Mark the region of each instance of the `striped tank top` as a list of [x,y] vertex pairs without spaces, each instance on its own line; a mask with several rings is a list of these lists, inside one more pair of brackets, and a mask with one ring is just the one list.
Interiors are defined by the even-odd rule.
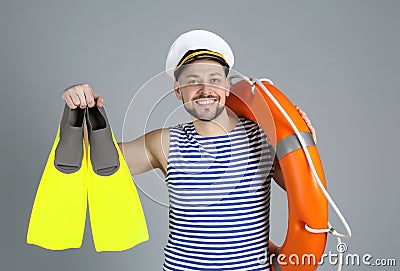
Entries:
[[269,270],[268,257],[270,184],[273,170],[273,159],[268,141],[262,129],[256,123],[241,117],[233,130],[222,136],[205,137],[198,135],[192,122],[170,128],[170,148],[168,160],[166,183],[169,191],[169,234],[168,241],[164,249],[165,258],[163,266],[163,271],[214,270],[240,270],[265,271]]

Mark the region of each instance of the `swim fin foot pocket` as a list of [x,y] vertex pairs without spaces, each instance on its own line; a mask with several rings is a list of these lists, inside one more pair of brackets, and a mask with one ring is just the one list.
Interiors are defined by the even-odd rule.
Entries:
[[85,113],[85,109],[76,109],[72,110],[66,105],[64,111],[60,125],[60,130],[59,141],[55,153],[54,166],[61,172],[69,174],[75,172],[79,170],[81,166],[83,155],[83,124]]
[[[125,161],[120,151],[103,108],[96,107],[84,109],[69,109],[66,105],[52,149],[49,156],[38,188],[33,206],[27,234],[27,243],[37,245],[50,250],[60,250],[81,247],[84,231],[88,203],[93,238],[96,251],[119,251],[128,249],[148,239],[147,227],[141,204],[133,181]],[[83,126],[85,119],[88,128],[89,144],[87,154],[83,144]]]
[[112,133],[105,112],[104,108],[95,107],[87,109],[87,116],[86,120],[88,129],[88,133],[89,141],[91,148],[90,157],[93,169],[96,174],[103,176],[110,176],[118,170],[119,166],[119,159],[117,150],[112,138]]

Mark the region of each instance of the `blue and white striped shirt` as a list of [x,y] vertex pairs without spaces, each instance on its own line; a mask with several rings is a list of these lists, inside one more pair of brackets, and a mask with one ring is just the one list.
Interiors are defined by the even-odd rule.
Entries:
[[265,255],[268,251],[269,229],[269,218],[270,184],[273,171],[273,158],[266,135],[258,125],[247,119],[241,118],[233,130],[223,136],[203,137],[197,133],[192,122],[170,128],[170,146],[166,180],[170,197],[169,222],[170,232],[167,245],[164,250],[165,256],[163,270],[168,271],[187,270],[251,270],[264,271],[269,270],[268,261],[265,261]]

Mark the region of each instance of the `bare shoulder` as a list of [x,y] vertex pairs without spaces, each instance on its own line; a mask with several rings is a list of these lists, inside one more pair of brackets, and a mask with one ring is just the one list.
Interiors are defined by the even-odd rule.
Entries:
[[170,136],[170,132],[169,128],[160,128],[147,133],[146,132],[145,138],[145,142],[146,146],[150,149],[156,149],[161,147],[166,148],[164,147],[169,147]]
[[166,172],[168,157],[170,141],[170,128],[160,128],[162,129],[157,129],[145,134],[145,143],[146,149],[150,152],[152,157],[154,157],[157,162],[154,166],[161,169],[164,173]]

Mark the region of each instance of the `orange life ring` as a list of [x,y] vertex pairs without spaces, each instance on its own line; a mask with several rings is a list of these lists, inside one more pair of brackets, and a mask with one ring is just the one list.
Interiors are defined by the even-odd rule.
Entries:
[[[286,238],[278,253],[274,257],[272,270],[296,270],[307,271],[316,269],[324,251],[326,243],[327,233],[314,234],[306,230],[306,224],[312,228],[326,228],[328,223],[328,202],[320,188],[315,181],[304,153],[293,129],[274,103],[266,94],[259,85],[255,84],[254,88],[244,79],[232,85],[226,104],[236,115],[245,117],[256,122],[265,132],[276,152],[283,175],[287,193],[289,214],[288,215],[288,226]],[[295,124],[307,143],[307,148],[310,154],[318,175],[326,188],[326,184],[322,165],[317,148],[313,142],[309,129],[295,107],[283,93],[270,83],[263,81],[262,83],[282,106]]]

